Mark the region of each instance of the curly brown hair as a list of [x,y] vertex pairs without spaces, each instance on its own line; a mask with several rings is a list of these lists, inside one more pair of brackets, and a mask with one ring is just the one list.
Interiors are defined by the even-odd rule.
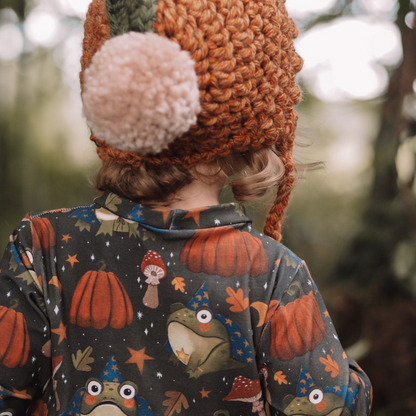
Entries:
[[231,189],[235,199],[241,202],[249,202],[259,200],[267,193],[269,189],[278,185],[284,173],[284,167],[282,161],[271,148],[251,152],[235,153],[218,159],[210,164],[210,173],[203,173],[198,170],[198,166],[190,169],[175,165],[164,167],[143,163],[139,167],[134,167],[128,164],[123,165],[110,160],[104,163],[99,170],[94,180],[94,184],[97,189],[103,191],[109,191],[135,202],[145,204],[168,204],[176,197],[176,193],[197,178],[209,183],[214,183],[221,177],[225,178],[227,184]]

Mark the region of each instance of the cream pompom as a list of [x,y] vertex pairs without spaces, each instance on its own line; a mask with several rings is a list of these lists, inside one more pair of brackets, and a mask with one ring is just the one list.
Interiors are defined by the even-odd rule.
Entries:
[[132,151],[140,153],[158,153],[176,138],[187,132],[196,121],[200,108],[198,80],[195,71],[195,63],[188,52],[181,50],[178,44],[154,33],[145,33],[129,32],[129,33],[109,39],[95,55],[89,68],[85,71],[83,99],[84,111],[88,124],[95,136],[110,145],[121,150]]

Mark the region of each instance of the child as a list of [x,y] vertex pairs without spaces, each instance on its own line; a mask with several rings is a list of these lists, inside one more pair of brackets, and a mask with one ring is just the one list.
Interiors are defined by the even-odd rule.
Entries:
[[[327,311],[304,262],[279,243],[281,223],[293,183],[292,151],[297,117],[293,107],[302,97],[294,77],[303,64],[292,45],[298,31],[284,8],[284,0],[92,0],[86,20],[81,79],[85,114],[103,164],[96,178],[96,187],[104,192],[91,205],[27,215],[12,235],[0,267],[0,415],[98,415],[102,416],[199,415],[207,416],[268,415],[369,415],[371,387],[366,375],[343,351]],[[237,203],[219,205],[219,193],[228,180],[238,201],[256,200],[277,184],[276,197],[262,234],[252,229],[251,221]]]

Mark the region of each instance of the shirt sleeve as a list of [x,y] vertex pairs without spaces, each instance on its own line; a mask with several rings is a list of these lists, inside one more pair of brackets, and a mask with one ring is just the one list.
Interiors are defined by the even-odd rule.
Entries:
[[273,297],[269,303],[264,327],[257,352],[257,360],[263,381],[263,387],[270,414],[287,415],[325,415],[329,414],[361,416],[370,415],[372,393],[370,381],[359,365],[349,358],[342,347],[322,298],[313,280],[305,263],[301,262],[292,275],[283,271],[280,275]]
[[29,219],[24,219],[21,224],[10,236],[10,241],[0,262],[0,413],[10,414],[14,416],[22,416],[26,414],[26,409],[39,398],[50,379],[51,373],[50,344],[50,332],[49,323],[45,310],[42,292],[42,283],[39,272],[40,264],[36,268],[33,260],[31,227]]

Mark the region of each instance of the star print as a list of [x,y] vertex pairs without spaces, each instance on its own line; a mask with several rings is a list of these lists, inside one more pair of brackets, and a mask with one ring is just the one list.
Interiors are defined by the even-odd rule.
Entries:
[[243,351],[241,349],[237,349],[237,353],[239,356],[243,355]]
[[52,332],[58,335],[59,335],[58,346],[64,339],[68,339],[67,338],[66,332],[67,326],[63,325],[63,322],[61,321],[58,329],[52,329]]
[[67,244],[69,240],[69,239],[73,238],[68,234],[67,235],[63,235],[63,236],[62,240],[66,242]]
[[200,391],[202,397],[200,398],[209,398],[209,393],[210,395],[211,391],[206,391],[204,387],[203,387],[202,391]]
[[163,220],[164,224],[166,223],[170,213],[170,211],[169,209],[159,208],[155,208],[152,210],[159,212],[161,212],[163,216]]
[[329,317],[329,312],[326,310],[324,313],[325,318],[326,317]]
[[305,374],[307,378],[308,379],[312,379],[311,375],[309,374],[311,373],[307,373]]
[[187,362],[188,360],[189,354],[186,354],[183,348],[182,347],[181,351],[176,351],[178,360],[181,360],[183,362]]
[[192,305],[192,307],[196,309],[197,307],[198,309],[198,305],[199,306],[197,302],[194,302]]
[[140,374],[142,374],[145,360],[153,360],[155,359],[145,354],[145,350],[146,348],[145,347],[138,351],[128,348],[129,351],[131,355],[131,358],[125,362],[128,363],[136,364],[139,370]]
[[201,212],[205,211],[210,207],[201,207],[203,208],[198,208],[190,210],[182,219],[193,218],[198,227],[200,226],[200,216]]
[[60,291],[61,289],[61,284],[57,276],[53,276],[49,282],[48,283],[52,285],[55,285]]
[[75,263],[79,263],[79,260],[75,257],[77,257],[77,254],[73,255],[75,256],[68,255],[68,259],[66,261],[70,263],[72,268],[73,268]]
[[230,325],[231,326],[232,326],[232,322],[233,323],[231,319],[226,318],[225,323],[226,324]]
[[341,388],[338,386],[334,386],[334,391],[337,392],[341,391]]
[[307,390],[307,389],[303,387],[304,388],[301,388],[300,392],[301,390],[301,394],[306,394]]
[[27,395],[26,389],[20,391],[14,388],[13,389],[13,396],[22,399],[32,399],[32,395],[31,397],[28,393]]

